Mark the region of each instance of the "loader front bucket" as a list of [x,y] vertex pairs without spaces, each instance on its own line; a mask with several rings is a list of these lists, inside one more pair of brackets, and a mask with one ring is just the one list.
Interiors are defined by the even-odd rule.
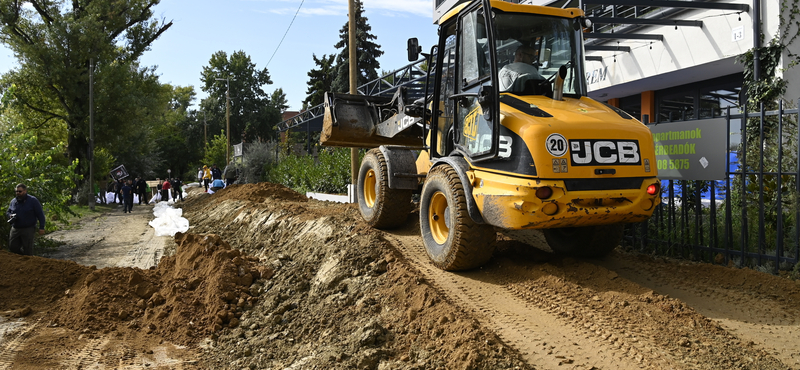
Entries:
[[320,144],[324,146],[333,146],[371,148],[383,145],[420,145],[421,141],[417,135],[409,133],[393,133],[391,137],[380,135],[387,130],[380,130],[379,126],[389,124],[393,119],[392,117],[381,123],[381,109],[385,109],[391,102],[391,98],[376,96],[371,96],[331,93],[325,93],[323,128],[320,137]]

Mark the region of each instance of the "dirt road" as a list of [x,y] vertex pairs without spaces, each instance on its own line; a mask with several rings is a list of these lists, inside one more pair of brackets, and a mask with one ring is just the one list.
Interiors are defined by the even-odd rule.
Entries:
[[69,229],[52,233],[48,237],[53,240],[64,243],[56,252],[46,256],[51,258],[63,260],[71,260],[86,266],[94,266],[98,268],[113,267],[133,267],[145,269],[155,266],[163,255],[165,244],[173,242],[171,237],[156,237],[153,228],[147,224],[153,217],[153,205],[136,205],[131,213],[122,213],[122,207],[119,206],[101,215],[84,218],[80,222]]
[[[797,323],[800,288],[796,282],[750,270],[669,260],[617,251],[603,260],[580,260],[558,257],[513,241],[502,240],[494,258],[485,267],[464,273],[443,272],[429,265],[418,235],[417,214],[412,214],[403,229],[388,231],[371,230],[363,224],[355,206],[314,201],[274,184],[234,186],[211,196],[196,192],[182,205],[192,229],[166,244],[168,258],[160,259],[162,244],[143,224],[150,220],[143,207],[130,215],[112,214],[85,222],[80,228],[52,235],[69,243],[52,257],[73,259],[81,264],[41,258],[19,258],[0,251],[0,321],[0,369],[59,368],[402,369],[729,369],[800,369],[800,328]],[[27,268],[45,280],[21,284],[6,277]],[[150,270],[148,261],[162,261]]]

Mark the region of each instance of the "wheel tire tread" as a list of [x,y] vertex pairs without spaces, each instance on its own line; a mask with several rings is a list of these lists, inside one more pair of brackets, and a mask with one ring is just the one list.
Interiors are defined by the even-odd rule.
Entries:
[[[439,268],[449,271],[465,270],[475,268],[485,264],[492,256],[496,239],[496,231],[489,225],[475,223],[469,215],[467,208],[466,197],[463,184],[455,170],[448,166],[435,167],[430,175],[438,176],[441,171],[456,200],[451,206],[457,207],[455,227],[450,228],[452,244],[451,251],[441,263],[433,262]],[[421,212],[421,216],[426,212]]]
[[[404,189],[390,189],[388,185],[388,168],[386,160],[378,148],[368,151],[365,157],[364,162],[368,161],[366,156],[374,156],[377,160],[377,167],[375,171],[378,178],[379,187],[376,197],[375,205],[372,209],[372,217],[368,217],[362,208],[367,206],[361,202],[362,195],[359,193],[359,207],[366,222],[372,227],[380,229],[388,229],[395,228],[405,223],[411,211],[412,207],[411,199],[412,191]],[[363,185],[362,174],[360,170],[358,191],[361,193]]]

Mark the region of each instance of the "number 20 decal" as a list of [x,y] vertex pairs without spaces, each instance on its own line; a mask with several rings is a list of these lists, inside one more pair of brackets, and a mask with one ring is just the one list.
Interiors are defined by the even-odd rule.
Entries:
[[567,141],[562,134],[555,133],[548,136],[546,140],[546,146],[547,150],[552,156],[556,157],[560,157],[566,154],[568,147]]

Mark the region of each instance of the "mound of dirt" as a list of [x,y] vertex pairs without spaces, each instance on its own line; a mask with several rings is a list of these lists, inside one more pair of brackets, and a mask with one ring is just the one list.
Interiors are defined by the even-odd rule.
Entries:
[[237,184],[233,184],[210,195],[202,192],[203,188],[198,188],[190,190],[190,194],[197,195],[201,197],[194,197],[189,200],[202,202],[211,201],[212,199],[205,199],[204,195],[213,196],[213,201],[218,202],[226,200],[241,200],[256,203],[262,203],[269,199],[278,199],[297,202],[303,202],[309,200],[306,196],[298,193],[280,184],[274,184],[266,183],[250,184],[243,185]]
[[114,332],[143,331],[148,334],[156,334],[178,344],[192,344],[224,327],[237,327],[242,312],[257,301],[250,293],[250,286],[258,279],[271,277],[272,272],[267,268],[256,265],[257,259],[243,255],[215,235],[178,234],[175,238],[177,245],[177,255],[163,258],[156,269],[145,270],[126,268],[110,268],[95,270],[69,290],[58,306],[53,318],[53,322],[73,328],[81,328],[103,333]]
[[12,315],[20,316],[17,312],[25,311],[26,315],[35,312],[46,310],[56,301],[64,296],[64,292],[70,289],[93,270],[88,267],[79,265],[71,261],[55,260],[32,256],[23,256],[0,250],[0,303],[0,311],[16,311]]
[[157,268],[146,270],[119,267],[99,269],[80,266],[73,262],[21,256],[0,251],[0,292],[4,298],[0,302],[0,310],[8,311],[8,316],[22,316],[52,307],[47,316],[52,326],[64,326],[78,331],[107,334],[114,333],[119,336],[136,335],[141,332],[156,335],[179,344],[194,344],[225,327],[237,327],[242,312],[256,304],[256,299],[251,293],[251,284],[272,276],[271,270],[256,263],[257,259],[246,256],[215,235],[178,234],[175,238],[178,252],[173,256],[163,258]]
[[240,327],[223,329],[203,359],[213,368],[427,369],[500,369],[529,368],[513,350],[469,315],[450,302],[434,287],[425,282],[383,238],[382,233],[365,226],[355,205],[323,202],[299,197],[275,197],[269,202],[247,200],[246,192],[275,188],[265,183],[228,188],[242,193],[234,197],[198,197],[207,201],[191,201],[183,204],[183,215],[189,219],[195,232],[202,233],[215,231],[234,247],[267,263],[276,275],[255,290],[260,291],[258,303],[242,314]]

